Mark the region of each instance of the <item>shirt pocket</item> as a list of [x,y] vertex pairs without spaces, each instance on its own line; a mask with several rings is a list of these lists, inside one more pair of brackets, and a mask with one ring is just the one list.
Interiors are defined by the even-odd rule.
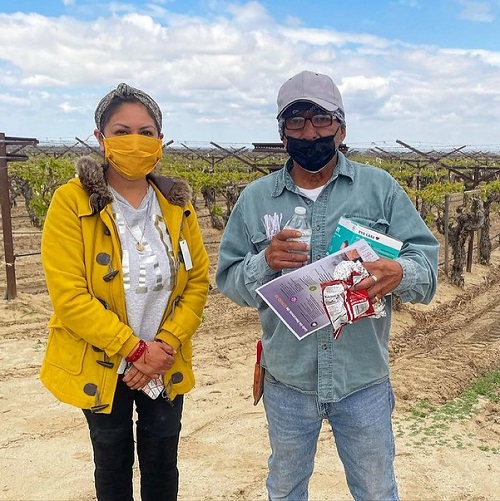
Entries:
[[266,234],[258,232],[258,233],[253,234],[251,237],[251,241],[254,246],[256,249],[257,253],[261,252],[263,250],[267,247],[269,246],[269,241],[266,235]]
[[388,234],[390,226],[389,222],[385,219],[381,218],[377,219],[372,219],[365,216],[351,215],[345,215],[344,217],[350,220],[363,226],[374,230],[384,234]]

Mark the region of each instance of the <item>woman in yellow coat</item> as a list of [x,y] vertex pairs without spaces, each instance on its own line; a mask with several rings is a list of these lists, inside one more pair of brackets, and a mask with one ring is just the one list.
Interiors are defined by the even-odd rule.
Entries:
[[88,423],[94,453],[96,494],[99,500],[133,500],[132,471],[134,451],[133,409],[138,413],[136,438],[141,478],[142,501],[172,500],[177,498],[178,483],[177,454],[184,394],[194,386],[191,339],[200,323],[208,291],[208,259],[191,199],[191,190],[187,182],[153,175],[152,171],[162,156],[162,115],[157,103],[146,93],[122,83],[102,99],[95,112],[95,135],[105,156],[105,164],[86,157],[77,161],[78,176],[59,188],[52,199],[44,226],[42,241],[42,261],[54,313],[49,323],[49,338],[41,370],[41,381],[59,400],[82,408]]

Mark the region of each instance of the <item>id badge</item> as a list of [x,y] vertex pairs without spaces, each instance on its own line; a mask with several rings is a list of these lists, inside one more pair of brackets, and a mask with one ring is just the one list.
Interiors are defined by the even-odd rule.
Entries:
[[187,240],[181,240],[179,243],[185,266],[186,271],[188,271],[193,268],[193,266],[192,262],[188,245],[186,241]]

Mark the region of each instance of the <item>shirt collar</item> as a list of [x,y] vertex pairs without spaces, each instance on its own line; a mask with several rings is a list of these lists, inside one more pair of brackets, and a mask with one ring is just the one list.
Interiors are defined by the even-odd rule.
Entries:
[[[292,167],[292,159],[288,158],[283,168],[278,171],[276,178],[275,186],[272,195],[274,197],[280,196],[285,188],[293,192],[299,193],[300,190],[297,188],[290,174],[290,170]],[[339,176],[343,176],[347,177],[352,181],[354,180],[355,174],[354,168],[351,162],[340,152],[338,152],[338,157],[337,164],[330,179],[327,183],[328,185]]]

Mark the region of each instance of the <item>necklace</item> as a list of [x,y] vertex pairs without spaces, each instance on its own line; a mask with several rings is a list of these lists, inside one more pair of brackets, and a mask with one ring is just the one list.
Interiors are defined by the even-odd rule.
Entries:
[[113,196],[116,205],[127,230],[132,237],[136,243],[136,249],[140,252],[144,251],[145,248],[142,242],[144,237],[145,232],[150,211],[150,205],[151,199],[149,199],[147,205],[146,216],[140,239],[136,238],[125,217],[122,211],[120,206],[120,202]]

